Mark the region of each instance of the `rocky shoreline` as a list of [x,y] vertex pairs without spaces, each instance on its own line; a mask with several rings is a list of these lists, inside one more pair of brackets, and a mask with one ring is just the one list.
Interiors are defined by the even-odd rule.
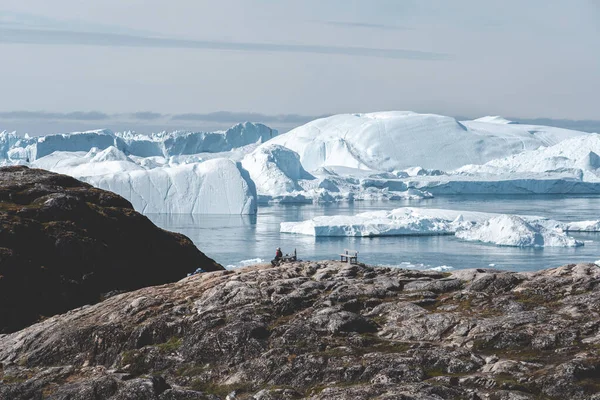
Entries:
[[594,264],[571,265],[530,273],[516,273],[485,269],[444,273],[384,268],[324,261],[291,263],[280,267],[261,265],[238,270],[203,273],[173,283],[116,295],[102,302],[57,315],[18,332],[0,336],[0,399],[162,399],[513,399],[600,399],[600,268]]

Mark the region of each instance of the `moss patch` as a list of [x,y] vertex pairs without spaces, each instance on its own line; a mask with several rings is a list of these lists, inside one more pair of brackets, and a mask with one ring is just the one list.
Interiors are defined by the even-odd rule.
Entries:
[[163,353],[171,353],[175,352],[180,348],[182,344],[182,340],[179,338],[175,337],[171,337],[167,342],[160,344],[156,346],[162,354]]

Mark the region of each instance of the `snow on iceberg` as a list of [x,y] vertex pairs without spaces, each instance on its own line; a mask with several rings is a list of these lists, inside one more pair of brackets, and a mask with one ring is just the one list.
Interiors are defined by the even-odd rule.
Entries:
[[516,123],[505,118],[500,116],[486,116],[473,120],[476,122],[494,123],[499,124],[516,124]]
[[68,152],[62,151],[54,152],[31,163],[32,167],[44,169],[59,173],[66,174],[78,178],[82,178],[91,176],[117,174],[121,172],[137,170],[143,170],[144,168],[137,164],[116,147],[110,146],[102,151],[96,147],[87,152]]
[[297,152],[305,169],[311,172],[323,166],[341,166],[362,169],[381,170],[390,172],[416,166],[431,169],[451,170],[467,164],[482,164],[494,159],[545,146],[554,145],[560,141],[589,133],[549,127],[476,121],[458,121],[451,117],[429,114],[419,114],[412,112],[380,112],[367,114],[344,114],[316,120],[273,139],[268,143],[282,145]]
[[470,229],[460,230],[456,232],[456,237],[464,240],[481,242],[494,244],[502,246],[525,247],[574,247],[583,246],[584,243],[566,235],[562,230],[550,229],[542,225],[527,221],[520,217],[512,215],[499,215],[488,220]]
[[584,245],[563,233],[571,227],[585,227],[590,230],[595,227],[600,229],[600,221],[587,221],[583,223],[565,223],[534,216],[516,216],[488,213],[406,207],[388,211],[377,211],[358,214],[354,216],[323,216],[300,222],[284,222],[280,224],[280,232],[316,236],[350,236],[359,237],[421,235],[455,235],[461,239],[493,243],[506,246],[531,246],[535,247],[562,246],[570,247]]

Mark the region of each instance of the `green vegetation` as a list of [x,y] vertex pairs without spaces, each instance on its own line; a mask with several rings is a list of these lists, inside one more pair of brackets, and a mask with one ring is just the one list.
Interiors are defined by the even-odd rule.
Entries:
[[190,386],[193,390],[200,391],[206,394],[217,395],[215,396],[224,397],[233,391],[235,391],[238,396],[245,393],[249,393],[253,391],[253,387],[249,384],[243,383],[227,385],[221,385],[213,383],[207,382],[198,379],[193,381]]
[[179,338],[175,337],[171,337],[167,342],[160,344],[156,346],[162,354],[163,353],[171,353],[175,352],[180,348],[182,344],[182,340]]
[[175,375],[183,377],[194,377],[200,375],[206,371],[211,368],[204,366],[195,364],[191,364],[179,368],[175,371]]
[[1,379],[0,381],[4,383],[5,384],[15,384],[22,383],[28,380],[29,379],[25,376],[19,375],[4,375]]

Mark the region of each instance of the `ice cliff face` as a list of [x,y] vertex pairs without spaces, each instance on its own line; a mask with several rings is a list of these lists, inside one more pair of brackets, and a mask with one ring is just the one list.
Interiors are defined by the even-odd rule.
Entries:
[[255,214],[257,210],[257,197],[254,183],[240,165],[228,159],[215,159],[200,163],[179,165],[171,167],[129,171],[116,174],[81,177],[81,179],[97,187],[115,192],[131,201],[135,209],[143,213],[217,214]]
[[166,160],[132,159],[113,146],[101,151],[94,148],[87,153],[56,152],[33,162],[32,166],[70,175],[89,183],[97,187],[115,192],[129,200],[137,211],[148,213],[234,214],[256,214],[257,200],[256,187],[247,172],[236,162],[222,158],[199,162],[176,164],[169,164]]

